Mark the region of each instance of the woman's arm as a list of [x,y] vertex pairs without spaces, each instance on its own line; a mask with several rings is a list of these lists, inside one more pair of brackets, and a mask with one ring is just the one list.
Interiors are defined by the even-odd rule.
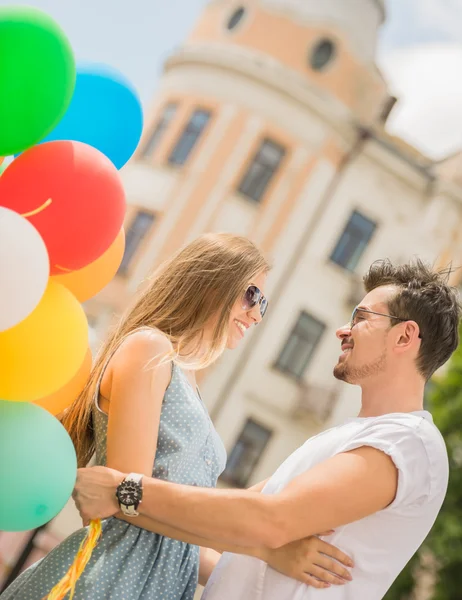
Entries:
[[121,513],[115,515],[117,518],[137,527],[151,531],[160,535],[181,541],[190,544],[212,549],[220,553],[225,552],[229,552],[251,556],[264,560],[266,556],[266,549],[260,548],[242,547],[230,544],[220,544],[209,539],[191,534],[178,528],[169,526],[151,519],[149,517],[139,516],[135,518],[127,517]]
[[135,472],[151,477],[155,458],[161,409],[164,395],[171,379],[171,364],[162,362],[162,358],[170,349],[170,343],[163,335],[155,331],[137,331],[128,337],[117,351],[108,366],[110,379],[110,395],[107,437],[107,467],[122,469],[126,472]]

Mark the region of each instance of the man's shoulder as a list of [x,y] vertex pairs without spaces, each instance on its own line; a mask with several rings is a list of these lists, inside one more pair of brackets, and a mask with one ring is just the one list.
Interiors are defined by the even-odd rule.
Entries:
[[407,484],[403,486],[403,473],[412,489],[412,498],[418,489],[426,490],[425,498],[438,500],[443,497],[447,484],[449,470],[447,450],[443,437],[434,423],[430,414],[426,410],[413,413],[392,413],[371,419],[366,419],[361,430],[350,443],[350,446],[369,445],[383,451],[389,455],[395,463],[400,473],[400,484],[402,490],[406,490]]
[[343,436],[340,432],[341,428],[337,428],[338,452],[348,451],[363,446],[371,446],[382,450],[389,454],[400,454],[404,457],[420,457],[422,464],[437,465],[447,461],[447,451],[443,437],[433,422],[431,415],[426,410],[413,413],[390,413],[376,417],[350,419],[351,426],[343,428]]
[[432,477],[436,474],[443,479],[448,471],[448,458],[446,445],[442,434],[434,423],[430,414],[426,410],[412,413],[394,413],[378,417],[373,424],[375,435],[383,436],[390,439],[406,460],[412,462],[411,455],[415,457],[423,468],[427,467]]
[[375,429],[381,429],[391,431],[397,430],[403,435],[409,436],[411,438],[421,439],[424,444],[431,443],[441,445],[445,447],[444,440],[439,430],[433,421],[431,414],[426,411],[418,411],[409,413],[391,413],[377,417],[369,424]]

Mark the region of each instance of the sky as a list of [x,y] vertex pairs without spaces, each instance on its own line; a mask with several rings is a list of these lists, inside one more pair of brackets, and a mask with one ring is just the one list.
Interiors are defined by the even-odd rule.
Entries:
[[[440,159],[462,147],[462,0],[386,0],[388,19],[381,30],[377,55],[377,61],[389,85],[391,92],[401,98],[390,119],[389,129],[417,147],[432,158]],[[146,107],[156,88],[164,60],[175,47],[179,46],[205,5],[207,0],[130,0],[65,0],[0,0],[0,6],[29,4],[40,8],[55,18],[68,35],[78,61],[104,62],[122,71],[132,81]]]

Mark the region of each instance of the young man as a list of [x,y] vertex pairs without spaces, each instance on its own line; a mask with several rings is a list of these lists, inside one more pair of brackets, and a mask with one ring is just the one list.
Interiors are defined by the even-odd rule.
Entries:
[[[309,600],[320,597],[333,600],[380,600],[429,532],[443,503],[448,481],[448,461],[444,442],[429,413],[423,409],[424,385],[432,374],[447,361],[457,346],[460,311],[456,292],[448,286],[444,276],[433,272],[420,262],[394,267],[388,260],[373,264],[364,279],[367,294],[353,313],[351,322],[337,331],[342,350],[333,374],[339,379],[362,387],[362,409],[357,417],[312,438],[286,460],[266,484],[261,494],[238,490],[212,490],[180,486],[144,477],[141,482],[143,499],[138,509],[143,516],[220,543],[277,548],[298,539],[331,529],[336,531],[327,539],[354,559],[353,582],[320,591],[284,576],[257,559],[225,553],[214,570],[203,596],[207,600]],[[75,497],[84,519],[108,517],[120,509],[114,492],[126,475],[101,467],[79,471]]]

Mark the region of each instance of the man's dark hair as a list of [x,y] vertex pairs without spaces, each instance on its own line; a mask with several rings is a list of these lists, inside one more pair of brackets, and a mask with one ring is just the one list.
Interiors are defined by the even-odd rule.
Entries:
[[387,304],[391,315],[404,319],[415,321],[419,326],[422,339],[420,351],[417,360],[417,369],[427,381],[434,372],[448,360],[459,344],[458,328],[461,311],[457,290],[448,284],[451,268],[440,271],[435,271],[419,259],[406,264],[395,266],[388,260],[375,261],[363,279],[367,293],[383,285],[394,285],[399,288],[396,294]]

